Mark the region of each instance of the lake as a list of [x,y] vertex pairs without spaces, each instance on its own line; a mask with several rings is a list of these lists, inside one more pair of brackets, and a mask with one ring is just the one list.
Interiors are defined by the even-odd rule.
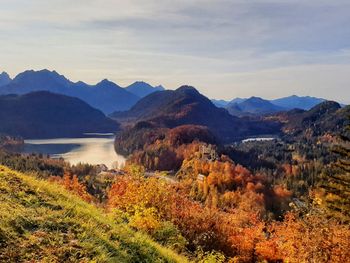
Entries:
[[248,138],[241,141],[243,143],[249,142],[253,142],[258,141],[256,142],[263,141],[261,142],[266,141],[270,141],[278,139],[278,137],[256,137],[252,138]]
[[109,168],[113,168],[117,164],[121,165],[125,163],[125,157],[116,153],[114,149],[114,137],[104,134],[89,134],[93,137],[74,138],[39,139],[25,140],[25,144],[22,150],[23,153],[38,153],[47,154],[54,158],[59,158],[61,157],[72,164],[85,163],[96,165],[97,164],[104,164]]

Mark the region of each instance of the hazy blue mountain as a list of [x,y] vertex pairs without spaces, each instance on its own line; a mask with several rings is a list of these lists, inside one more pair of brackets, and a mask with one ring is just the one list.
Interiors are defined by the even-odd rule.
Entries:
[[282,107],[275,105],[269,101],[263,99],[259,97],[254,97],[249,98],[238,104],[239,107],[242,111],[247,112],[254,114],[262,114],[280,111],[285,110]]
[[221,100],[213,99],[211,100],[212,102],[215,106],[225,108],[230,102],[225,100]]
[[269,101],[258,97],[250,97],[252,98],[241,100],[237,100],[242,102],[237,103],[233,103],[231,102],[226,108],[232,115],[239,116],[260,115],[277,112],[285,110],[286,109],[273,104]]
[[232,99],[229,103],[230,104],[235,104],[245,102],[243,101],[247,100],[247,98],[236,98]]
[[50,71],[45,69],[39,71],[29,70],[19,74],[9,83],[0,88],[0,94],[24,94],[35,91],[48,91],[75,97],[80,98],[95,108],[102,110],[105,114],[120,110],[126,110],[130,108],[139,100],[139,97],[131,93],[112,82],[107,80],[104,80],[95,85],[89,85],[80,81],[75,83],[69,80],[55,71]]
[[153,87],[156,89],[161,90],[165,90],[164,86],[162,85],[158,85]]
[[9,73],[3,72],[0,75],[0,87],[6,85],[11,82],[11,79],[9,75],[7,74]]
[[81,136],[85,133],[93,133],[116,132],[119,126],[118,123],[108,118],[100,111],[92,107],[80,99],[44,91],[40,91],[21,95],[4,95],[0,96],[0,133],[29,138],[46,138],[69,137],[77,137]]
[[301,109],[308,110],[320,103],[324,101],[325,101],[325,99],[307,96],[299,96],[293,95],[291,96],[277,99],[271,100],[272,103],[278,106],[288,109],[292,109],[296,108]]
[[239,117],[248,116],[254,116],[254,114],[242,111],[243,110],[239,107],[239,103],[232,103],[228,104],[225,108],[231,115]]
[[245,98],[235,98],[230,101],[224,100],[213,99],[211,100],[217,107],[221,107],[226,108],[229,106],[227,105],[232,105],[243,102],[243,101],[247,99]]
[[285,97],[277,99],[271,100],[267,100],[257,97],[252,97],[248,99],[242,98],[236,98],[230,101],[225,107],[232,115],[239,116],[249,116],[265,114],[294,109],[299,109],[308,110],[317,105],[325,100],[321,98],[312,97],[308,96],[300,96],[292,95],[294,96]]
[[44,90],[59,93],[66,93],[69,87],[75,83],[70,81],[62,75],[60,75],[55,71],[50,71],[45,69],[45,70],[36,71],[32,70],[28,70],[18,74],[11,82],[1,88],[0,91],[1,94],[23,94],[35,91]]
[[154,87],[147,83],[142,81],[137,81],[125,88],[128,91],[141,98],[142,98],[154,92],[164,90],[164,86],[163,88],[161,85]]
[[70,95],[78,97],[89,103],[92,107],[102,110],[106,114],[113,112],[116,110],[126,110],[131,108],[139,99],[137,96],[127,91],[116,84],[106,79],[105,79],[95,85],[85,88],[83,92],[77,92],[76,90],[68,95]]

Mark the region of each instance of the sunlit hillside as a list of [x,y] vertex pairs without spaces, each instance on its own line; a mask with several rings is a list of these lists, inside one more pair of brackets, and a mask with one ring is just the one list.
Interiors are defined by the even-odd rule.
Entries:
[[1,165],[0,170],[0,262],[7,262],[132,262],[186,262],[186,259],[152,241],[146,236],[135,232],[111,216],[106,214],[101,210],[83,201],[79,198],[69,193],[57,184],[39,180],[30,175],[16,172]]

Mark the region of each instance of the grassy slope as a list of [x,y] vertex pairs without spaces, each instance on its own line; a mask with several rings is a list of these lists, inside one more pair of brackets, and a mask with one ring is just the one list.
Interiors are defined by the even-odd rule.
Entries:
[[49,182],[39,180],[32,176],[13,171],[6,167],[0,165],[0,262],[38,261],[43,262],[186,262],[187,260],[154,242],[144,235],[134,232],[124,224],[115,222],[110,215],[106,215],[99,209],[85,202],[69,193],[59,186]]

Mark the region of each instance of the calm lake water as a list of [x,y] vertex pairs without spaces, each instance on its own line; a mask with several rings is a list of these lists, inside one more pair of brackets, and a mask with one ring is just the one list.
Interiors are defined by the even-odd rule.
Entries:
[[123,156],[117,154],[114,149],[114,137],[95,134],[97,137],[81,138],[68,138],[46,139],[25,140],[25,144],[22,152],[27,153],[37,153],[48,154],[53,158],[59,158],[61,157],[72,164],[82,163],[97,164],[104,164],[110,168],[115,167],[116,162],[118,165],[124,164],[125,160]]
[[244,143],[248,142],[261,141],[270,141],[278,139],[277,137],[257,137],[255,138],[248,138],[241,141]]

